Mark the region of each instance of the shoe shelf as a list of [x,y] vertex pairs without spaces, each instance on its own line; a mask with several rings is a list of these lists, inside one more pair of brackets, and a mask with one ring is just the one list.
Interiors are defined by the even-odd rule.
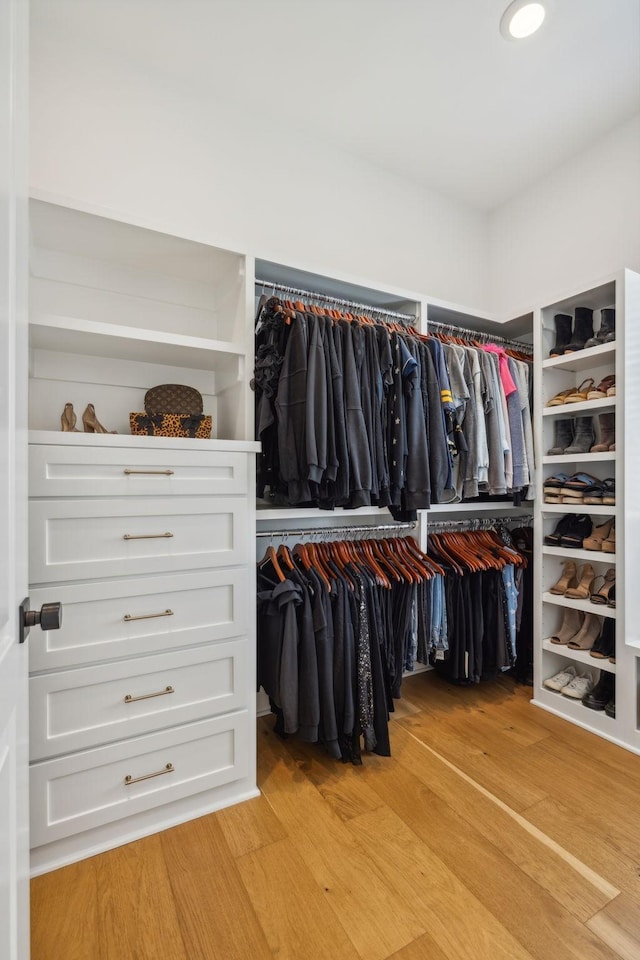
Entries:
[[615,410],[617,397],[616,396],[603,399],[595,400],[589,400],[576,403],[568,403],[550,407],[544,407],[542,412],[544,417],[549,417],[560,416],[566,418],[574,415],[591,413],[595,414],[611,410]]
[[611,608],[606,605],[593,603],[589,600],[583,600],[568,598],[561,595],[553,594],[547,591],[542,594],[542,602],[546,603],[574,609],[599,616],[609,617],[615,619],[617,615],[616,608]]
[[580,503],[576,504],[569,503],[555,504],[551,504],[542,502],[541,507],[543,514],[566,514],[570,513],[583,514],[587,514],[595,516],[614,516],[616,511],[616,505],[596,505]]
[[568,463],[572,464],[574,463],[591,464],[601,462],[615,462],[616,458],[616,451],[609,451],[600,453],[570,454],[555,455],[551,456],[547,455],[542,458],[543,465],[550,465]]
[[567,355],[547,359],[542,362],[543,370],[555,369],[579,372],[593,368],[609,361],[614,362],[616,350],[616,341],[590,348]]
[[580,663],[593,669],[597,669],[612,673],[616,673],[616,664],[612,663],[607,659],[599,659],[591,656],[589,651],[576,650],[560,644],[554,644],[549,638],[542,641],[542,649],[553,654],[559,655],[567,659]]
[[560,547],[543,545],[542,552],[544,555],[557,556],[566,559],[582,560],[588,562],[615,563],[616,559],[616,555],[602,551]]

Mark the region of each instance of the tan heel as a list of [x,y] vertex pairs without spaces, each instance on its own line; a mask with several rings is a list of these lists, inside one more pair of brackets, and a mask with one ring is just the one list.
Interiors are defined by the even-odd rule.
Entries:
[[580,632],[584,622],[584,615],[579,611],[572,608],[565,608],[561,626],[556,635],[550,637],[551,643],[561,645],[566,645],[575,636]]
[[583,541],[583,548],[587,550],[599,551],[603,551],[603,543],[609,536],[612,530],[614,522],[612,518],[603,524],[595,528],[590,536]]
[[602,551],[606,553],[615,554],[616,550],[615,530],[615,526],[613,524],[611,530],[607,538],[603,541],[602,546]]
[[85,432],[92,433],[106,434],[110,433],[114,434],[118,431],[108,431],[98,420],[95,414],[95,409],[93,404],[88,404],[82,416],[82,420]]
[[600,635],[601,629],[601,619],[593,614],[587,613],[581,629],[567,644],[568,648],[580,650],[590,650]]
[[576,564],[572,559],[564,563],[562,575],[559,579],[549,590],[551,594],[564,596],[568,588],[578,588],[577,571]]
[[573,599],[589,599],[593,583],[595,579],[595,572],[592,564],[585,564],[582,568],[578,584],[576,587],[572,587],[566,590],[565,597]]
[[61,428],[63,432],[79,432],[76,427],[77,417],[73,409],[72,403],[66,403],[62,414],[61,415]]

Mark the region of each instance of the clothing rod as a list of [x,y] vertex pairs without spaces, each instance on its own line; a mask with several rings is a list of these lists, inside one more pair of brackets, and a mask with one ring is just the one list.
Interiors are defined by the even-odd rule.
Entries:
[[481,342],[503,344],[513,348],[522,352],[533,353],[533,345],[525,342],[510,339],[489,333],[472,330],[468,328],[459,327],[454,325],[435,321],[427,321],[427,333],[431,332],[431,328],[436,328],[441,332],[454,336],[466,337]]
[[470,531],[483,529],[487,529],[498,523],[517,523],[521,525],[527,525],[534,519],[532,514],[516,516],[512,515],[466,519],[462,520],[452,521],[438,520],[440,521],[427,521],[427,534],[434,532],[456,529],[466,529]]
[[268,531],[260,531],[256,532],[256,537],[284,538],[294,536],[298,537],[312,534],[318,536],[329,534],[332,538],[334,534],[371,533],[415,529],[418,521],[409,521],[390,524],[330,527],[322,528],[316,527],[299,529]]
[[254,284],[261,287],[268,287],[281,292],[318,300],[343,306],[351,307],[368,312],[375,312],[398,320],[406,324],[413,325],[417,322],[417,317],[383,308],[335,297],[329,295],[262,280],[256,279]]

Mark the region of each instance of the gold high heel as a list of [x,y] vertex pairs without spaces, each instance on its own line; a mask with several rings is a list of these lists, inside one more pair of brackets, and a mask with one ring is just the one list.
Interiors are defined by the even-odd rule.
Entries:
[[554,585],[548,589],[551,594],[564,596],[568,589],[578,587],[577,570],[575,561],[569,559],[564,565],[562,574],[560,578]]
[[93,404],[88,404],[82,416],[82,420],[85,432],[94,433],[105,434],[109,433],[114,434],[118,431],[108,431],[97,419],[95,413],[95,409]]
[[595,577],[595,572],[593,567],[590,563],[585,563],[582,568],[577,586],[568,588],[564,595],[567,598],[588,600],[590,596]]
[[62,414],[61,415],[61,428],[63,432],[81,432],[76,429],[77,417],[73,409],[72,403],[66,403]]

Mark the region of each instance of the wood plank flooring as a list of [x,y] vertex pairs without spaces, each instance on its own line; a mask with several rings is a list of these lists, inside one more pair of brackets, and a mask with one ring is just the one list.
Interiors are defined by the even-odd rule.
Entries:
[[269,717],[258,722],[259,798],[32,880],[32,960],[351,960],[640,960],[640,758],[530,705],[530,689],[514,686],[508,678],[469,689],[451,687],[432,673],[407,679],[391,727],[392,758],[365,756],[362,767],[344,766],[329,759],[319,748],[293,740],[282,742],[273,734]]

